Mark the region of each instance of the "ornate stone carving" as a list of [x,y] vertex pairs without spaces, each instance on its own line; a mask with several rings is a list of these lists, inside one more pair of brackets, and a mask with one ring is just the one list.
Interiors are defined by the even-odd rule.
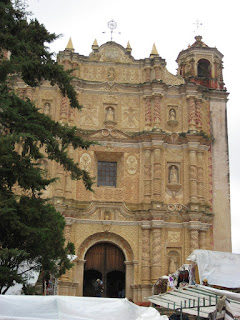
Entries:
[[80,158],[80,168],[83,170],[90,171],[91,165],[91,158],[89,154],[88,153],[84,153]]
[[150,97],[146,97],[145,100],[145,125],[146,127],[150,127],[152,122],[151,106],[151,99]]
[[111,68],[108,69],[108,73],[107,74],[108,80],[113,81],[115,78],[115,69],[111,67]]
[[123,108],[123,127],[131,129],[135,129],[138,128],[139,124],[139,113],[138,109],[133,107],[134,106],[126,106],[124,107]]
[[199,99],[197,99],[196,102],[196,126],[198,130],[201,130],[202,128],[202,118],[201,111],[202,107],[201,105],[202,101]]
[[150,230],[148,229],[142,229],[142,280],[145,281],[149,281],[150,279]]
[[190,251],[193,252],[194,250],[199,249],[199,231],[195,229],[191,230],[190,231]]
[[195,101],[195,97],[189,97],[188,100],[188,112],[189,130],[192,131],[196,131],[196,110]]
[[86,103],[82,109],[80,115],[80,124],[84,126],[84,125],[87,126],[96,127],[98,124],[98,111],[97,107],[93,106],[92,104]]
[[129,174],[135,174],[137,170],[137,160],[135,156],[129,156],[127,159],[127,170]]
[[159,129],[160,128],[161,118],[161,106],[160,104],[161,96],[157,95],[154,98],[154,127],[155,129]]
[[174,231],[168,231],[168,241],[171,243],[180,243],[180,232]]
[[67,97],[63,96],[61,100],[60,113],[60,120],[66,120],[67,118],[68,111],[69,105],[69,101]]
[[205,250],[207,249],[206,244],[206,238],[207,240],[206,235],[206,231],[202,231],[202,229],[199,233],[199,241],[200,249]]
[[160,228],[156,228],[152,230],[152,258],[151,275],[151,279],[152,281],[156,281],[159,277],[159,274],[161,274],[161,252],[162,254],[161,245],[161,233],[162,233]]
[[151,196],[151,167],[152,169],[151,162],[151,152],[149,149],[145,149],[147,150],[144,150],[144,196],[149,197]]

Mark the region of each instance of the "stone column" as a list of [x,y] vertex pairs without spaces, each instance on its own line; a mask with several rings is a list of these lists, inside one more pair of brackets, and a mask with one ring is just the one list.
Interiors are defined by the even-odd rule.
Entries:
[[151,150],[149,149],[145,149],[144,152],[144,199],[149,200],[151,199],[151,191],[152,193],[151,186],[151,180],[152,176],[151,172],[152,168],[151,161]]
[[151,80],[151,68],[152,67],[148,66],[144,68],[145,70],[145,81],[148,82]]
[[76,261],[75,274],[74,282],[78,284],[76,292],[77,296],[83,296],[83,287],[84,269],[84,265],[86,261],[87,260],[80,260],[80,259]]
[[65,218],[65,223],[64,234],[66,242],[68,241],[69,243],[71,239],[71,230],[72,222],[69,218]]
[[155,78],[156,80],[160,80],[160,66],[154,66],[155,74]]
[[189,130],[193,132],[196,132],[196,114],[195,97],[193,96],[189,96],[188,98],[187,96],[188,106],[188,116]]
[[155,95],[154,98],[154,127],[155,129],[159,129],[160,131],[161,117],[161,105],[160,101],[162,96],[160,95]]
[[[71,173],[67,171],[67,173],[65,170],[65,189],[66,197],[68,197],[68,198],[72,196],[73,188],[73,181],[71,177]],[[73,159],[74,161],[74,150],[72,146],[68,147],[68,153],[69,157]]]
[[203,154],[202,152],[198,152],[197,155],[197,164],[198,162],[197,171],[197,193],[199,201],[201,204],[204,200],[204,180],[203,163]]
[[197,202],[197,158],[196,151],[194,150],[190,150],[189,153],[189,164],[190,162],[189,171],[190,189],[190,202]]
[[152,123],[152,119],[151,102],[151,97],[147,96],[145,98],[144,96],[145,102],[145,126],[149,129],[151,127]]
[[67,119],[68,112],[69,102],[67,97],[63,96],[61,100],[60,113],[60,121],[65,122]]
[[151,280],[152,284],[154,284],[162,273],[161,274],[162,269],[161,262],[161,235],[162,233],[161,228],[154,228],[152,231],[152,257],[151,276]]
[[134,283],[134,262],[132,261],[126,261],[124,262],[125,266],[125,297],[127,297],[129,299],[133,299],[133,293],[132,286]]
[[202,101],[201,99],[196,99],[196,124],[197,130],[201,131],[200,130],[202,129],[202,117],[201,113],[202,105],[201,107]]
[[141,279],[143,284],[148,284],[150,281],[150,225],[146,224],[143,224],[142,227],[142,268]]
[[160,201],[161,199],[161,151],[159,148],[155,148],[153,152],[154,163],[153,166],[153,195],[155,199],[155,200]]
[[197,249],[199,249],[199,230],[197,229],[190,229],[190,251],[192,252]]
[[207,241],[206,236],[206,230],[200,230],[199,233],[199,245],[200,249],[204,250],[208,249],[207,248],[206,242],[207,243],[206,239]]
[[59,164],[57,162],[56,167],[56,175],[57,181],[55,183],[55,195],[58,197],[63,197],[64,185],[64,171],[63,167]]

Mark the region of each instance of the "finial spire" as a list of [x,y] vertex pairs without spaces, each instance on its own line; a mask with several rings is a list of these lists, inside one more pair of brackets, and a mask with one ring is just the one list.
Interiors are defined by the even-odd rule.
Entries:
[[93,51],[97,51],[99,48],[99,46],[96,39],[95,39],[93,43],[92,48]]
[[159,55],[155,44],[154,42],[150,56],[150,58],[158,57]]
[[74,51],[74,49],[71,37],[70,38],[66,47],[66,50]]
[[129,40],[127,44],[126,51],[130,54],[131,54],[132,50],[131,46],[129,42]]

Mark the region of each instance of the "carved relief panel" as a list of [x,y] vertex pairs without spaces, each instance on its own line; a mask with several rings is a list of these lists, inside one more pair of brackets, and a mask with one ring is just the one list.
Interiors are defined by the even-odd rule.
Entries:
[[139,120],[140,122],[139,115],[139,100],[136,98],[124,98],[122,99],[121,99],[122,119],[122,128],[127,129],[134,130],[138,130],[139,128]]
[[99,97],[91,95],[87,96],[83,96],[82,103],[83,107],[80,112],[80,125],[82,128],[87,127],[85,128],[97,129],[99,122],[99,104],[101,103],[101,99],[99,99]]

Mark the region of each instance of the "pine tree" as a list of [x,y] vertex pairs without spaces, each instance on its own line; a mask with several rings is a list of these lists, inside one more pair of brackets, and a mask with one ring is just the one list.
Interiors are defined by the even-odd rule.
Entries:
[[[60,88],[62,95],[67,96],[72,108],[80,109],[75,90],[71,84],[72,78],[71,73],[64,71],[63,67],[57,64],[47,46],[58,37],[54,34],[49,33],[44,26],[35,19],[30,19],[22,1],[15,1],[5,0],[0,2],[0,293],[4,294],[14,283],[26,284],[25,273],[18,270],[23,261],[29,261],[29,267],[58,275],[62,274],[72,266],[68,258],[68,254],[74,254],[74,247],[72,243],[65,244],[63,233],[65,223],[64,218],[47,200],[42,198],[42,191],[56,179],[48,179],[39,163],[47,155],[48,159],[59,163],[66,170],[70,171],[72,179],[83,179],[86,189],[91,190],[92,180],[88,173],[80,168],[67,154],[68,147],[79,148],[88,148],[92,143],[84,140],[78,135],[76,128],[64,126],[38,111],[34,103],[27,98],[23,99],[13,90],[16,79],[21,78],[27,86],[34,88],[40,85],[42,81],[46,80]],[[16,186],[21,192],[16,192]]]

